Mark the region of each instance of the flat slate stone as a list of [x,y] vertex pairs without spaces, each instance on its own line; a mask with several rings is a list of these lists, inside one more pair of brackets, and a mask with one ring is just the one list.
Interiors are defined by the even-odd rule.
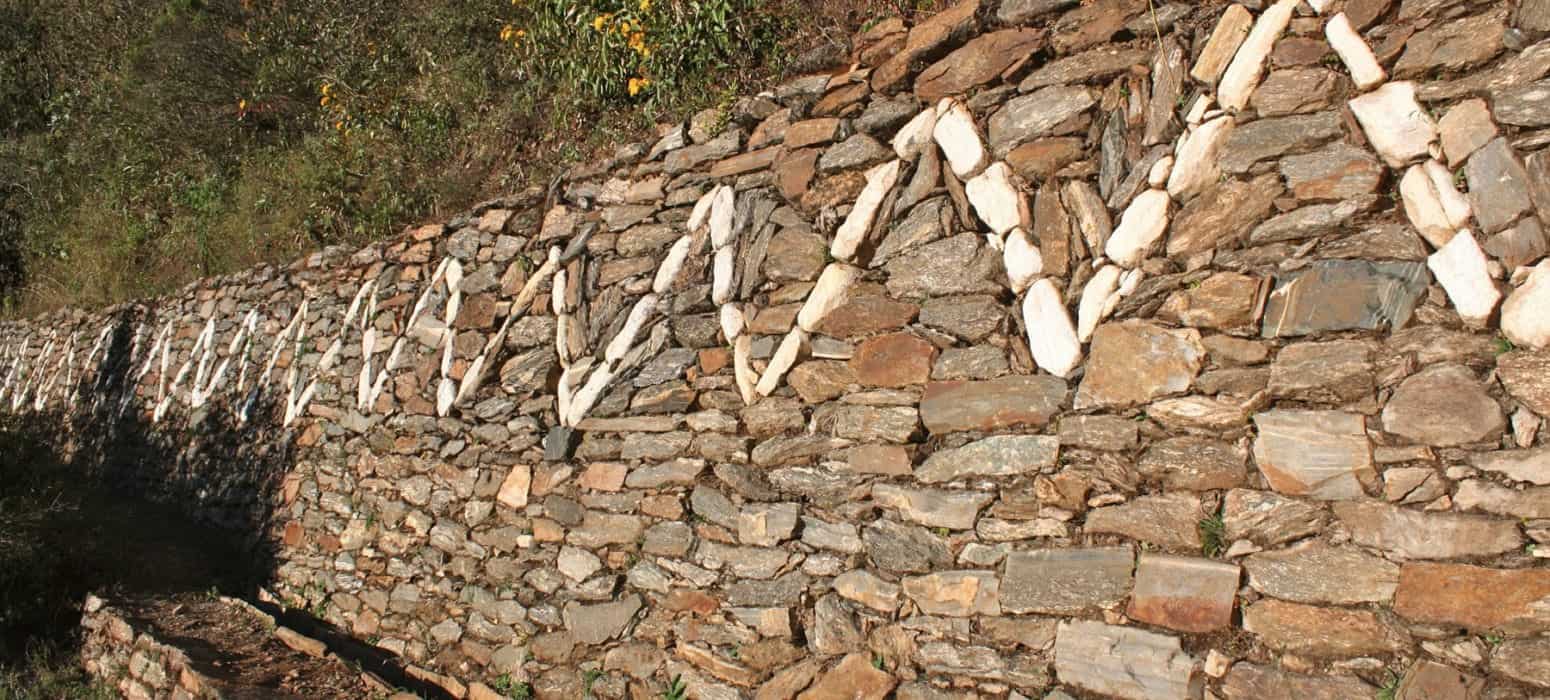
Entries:
[[1371,697],[1377,689],[1352,676],[1322,674],[1315,676],[1295,673],[1242,661],[1233,665],[1224,680],[1221,689],[1225,700],[1267,700],[1273,698],[1296,698],[1300,700],[1346,700]]
[[970,443],[962,447],[940,450],[932,454],[915,472],[916,479],[923,483],[940,483],[968,477],[1013,476],[1032,473],[1055,465],[1059,452],[1059,439],[1054,436],[1030,435],[1013,436],[994,436]]
[[1166,252],[1169,257],[1180,258],[1216,249],[1221,244],[1242,239],[1251,229],[1270,215],[1275,201],[1283,192],[1281,179],[1271,172],[1249,181],[1231,179],[1209,186],[1199,195],[1189,201],[1179,213],[1169,231]]
[[1333,504],[1334,512],[1350,531],[1354,542],[1409,559],[1442,559],[1487,556],[1516,550],[1522,546],[1523,540],[1515,521],[1493,517],[1419,511],[1371,501],[1353,501]]
[[1076,395],[1075,408],[1123,408],[1146,403],[1158,397],[1186,392],[1204,363],[1206,353],[1198,332],[1192,329],[1172,329],[1139,320],[1105,323],[1094,332],[1086,373]]
[[1423,659],[1413,664],[1403,677],[1394,695],[1395,700],[1480,700],[1485,690],[1485,679],[1465,674],[1447,665]]
[[1335,340],[1337,341],[1295,343],[1284,348],[1272,363],[1268,389],[1273,396],[1307,401],[1340,405],[1372,397],[1376,388],[1373,373],[1372,356],[1375,348],[1372,343],[1356,340]]
[[1190,633],[1205,633],[1231,626],[1233,609],[1240,573],[1238,565],[1199,558],[1143,553],[1139,559],[1135,576],[1135,585],[1126,615],[1140,621]]
[[1326,111],[1310,114],[1260,119],[1239,126],[1232,130],[1220,152],[1220,165],[1223,171],[1232,174],[1245,173],[1257,162],[1310,150],[1342,136],[1343,132],[1339,111]]
[[986,431],[1019,425],[1037,428],[1045,425],[1064,404],[1068,391],[1065,381],[1049,375],[1009,376],[986,381],[934,382],[926,385],[920,404],[921,419],[929,432],[936,433],[976,430]]
[[1246,558],[1243,563],[1251,586],[1262,594],[1284,600],[1313,604],[1353,605],[1365,603],[1389,603],[1399,583],[1400,567],[1392,562],[1369,554],[1356,547],[1330,545],[1321,541],[1313,540],[1289,549],[1256,553]]
[[1056,126],[1096,105],[1096,95],[1091,89],[1081,86],[1058,85],[1045,88],[1031,94],[1013,99],[991,116],[988,122],[988,135],[992,150],[999,155],[1004,155],[1018,145],[1046,134]]
[[1496,119],[1503,124],[1524,127],[1539,127],[1550,125],[1550,81],[1540,81],[1497,90],[1492,94],[1492,103]]
[[1204,680],[1199,662],[1182,650],[1178,638],[1123,626],[1114,626],[1092,621],[1074,621],[1058,626],[1055,647],[1055,672],[1062,683],[1105,695],[1135,700],[1182,700],[1201,697]]
[[1361,498],[1365,495],[1362,483],[1376,481],[1370,444],[1365,431],[1365,419],[1362,415],[1331,411],[1275,410],[1256,414],[1253,418],[1259,433],[1254,445],[1255,462],[1266,481],[1278,492],[1292,496],[1306,496],[1322,500],[1345,500]]
[[1382,412],[1383,430],[1416,442],[1436,446],[1449,446],[1498,440],[1507,422],[1501,408],[1485,391],[1485,387],[1467,367],[1455,363],[1430,367],[1406,379],[1394,392]]
[[[1161,482],[1166,489],[1196,491],[1224,490],[1245,485],[1247,477],[1247,453],[1235,445],[1209,438],[1193,436],[1180,436],[1156,442],[1149,446],[1136,462],[1136,470],[1145,477]],[[1134,426],[1135,421],[1124,421]],[[1063,429],[1068,420],[1062,420]]]
[[1084,529],[1088,534],[1116,534],[1169,549],[1198,551],[1202,544],[1197,526],[1202,515],[1200,499],[1193,494],[1177,493],[1166,493],[1138,497],[1126,503],[1098,508],[1088,513]]
[[1504,138],[1497,137],[1471,155],[1465,168],[1471,206],[1476,219],[1485,233],[1491,234],[1505,229],[1522,215],[1534,211],[1529,191],[1532,183],[1526,170]]
[[1290,337],[1337,330],[1397,330],[1407,324],[1430,280],[1424,264],[1405,262],[1378,263],[1362,260],[1328,260],[1313,263],[1304,269],[1278,276],[1265,310],[1262,337]]
[[914,89],[917,96],[928,102],[948,96],[965,93],[978,86],[996,79],[1015,63],[1040,50],[1046,41],[1044,31],[1028,28],[1015,28],[983,34],[973,39],[924,70],[916,77]]
[[1329,519],[1329,512],[1324,506],[1278,495],[1270,492],[1245,489],[1232,489],[1224,499],[1223,518],[1225,533],[1229,540],[1246,539],[1265,546],[1273,546],[1323,531]]
[[1372,611],[1313,606],[1265,598],[1244,609],[1242,627],[1272,649],[1314,658],[1344,658],[1369,655],[1380,655],[1408,650],[1412,642],[1404,631],[1387,623]]
[[1493,631],[1512,635],[1535,634],[1550,631],[1550,612],[1544,609],[1543,601],[1550,595],[1550,571],[1543,569],[1497,569],[1459,564],[1414,562],[1405,564],[1400,570],[1399,583],[1393,606],[1394,612],[1410,620],[1426,624],[1457,626],[1477,632]]
[[872,487],[872,498],[881,505],[896,509],[907,519],[925,526],[964,530],[973,529],[979,510],[995,498],[993,494],[975,491],[928,489],[915,489],[880,483]]
[[1550,639],[1541,638],[1509,639],[1494,648],[1490,661],[1490,670],[1516,680],[1544,688],[1550,688]]
[[1471,17],[1439,22],[1412,35],[1405,43],[1405,50],[1393,67],[1393,75],[1398,78],[1416,77],[1434,71],[1454,71],[1480,64],[1492,58],[1502,51],[1508,7],[1500,7]]
[[1368,151],[1343,141],[1336,141],[1320,149],[1307,154],[1287,156],[1280,161],[1279,168],[1293,194],[1300,200],[1337,201],[1376,193],[1386,172],[1383,164]]
[[1081,549],[1050,549],[1013,552],[1007,557],[1002,578],[1003,586],[1001,605],[1005,613],[1035,613],[1065,615],[1078,614],[1097,608],[1110,608],[1122,602],[1130,591],[1135,558],[1131,546]]
[[1519,350],[1501,355],[1497,359],[1496,372],[1508,394],[1541,416],[1550,416],[1550,351],[1535,352]]

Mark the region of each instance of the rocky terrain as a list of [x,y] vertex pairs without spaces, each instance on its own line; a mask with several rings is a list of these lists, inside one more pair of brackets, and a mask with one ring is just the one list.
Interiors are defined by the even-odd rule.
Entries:
[[1142,0],[965,0],[912,27],[884,20],[854,39],[851,66],[794,80],[661,131],[561,180],[358,251],[327,250],[289,266],[204,281],[179,295],[92,313],[68,312],[0,328],[0,404],[61,419],[77,451],[99,446],[140,456],[118,476],[249,536],[273,557],[276,595],[392,655],[455,697],[495,697],[520,685],[539,698],[702,698],[1530,698],[1550,692],[1550,579],[1537,546],[1550,538],[1550,244],[1550,2],[1354,0],[1150,4]]

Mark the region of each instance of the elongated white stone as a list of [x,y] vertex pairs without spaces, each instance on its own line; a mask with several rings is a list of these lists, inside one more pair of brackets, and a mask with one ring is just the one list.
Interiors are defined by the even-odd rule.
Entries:
[[1437,137],[1437,125],[1416,100],[1415,83],[1407,81],[1393,81],[1348,102],[1373,147],[1391,168],[1399,169],[1411,162],[1429,155],[1430,147]]
[[1003,162],[999,161],[987,167],[981,174],[965,182],[965,193],[980,218],[997,234],[1003,235],[1015,227],[1028,227],[1031,223],[1025,198],[1014,183],[1011,169]]
[[1167,179],[1167,190],[1170,195],[1181,202],[1192,197],[1208,185],[1217,182],[1220,178],[1219,154],[1235,124],[1235,120],[1229,115],[1224,115],[1205,123],[1189,132],[1182,140],[1181,147]]
[[561,313],[556,316],[555,337],[555,344],[558,361],[562,367],[570,365],[575,358],[573,357],[568,340],[574,320],[570,314]]
[[568,275],[566,270],[562,268],[556,271],[553,284],[550,291],[551,303],[551,312],[557,315],[562,314],[567,312],[565,301],[565,292],[568,282]]
[[937,121],[937,110],[935,106],[928,106],[905,124],[895,135],[891,142],[893,148],[898,157],[905,160],[912,160],[921,154],[924,148],[931,144],[935,125]]
[[846,219],[840,226],[831,245],[830,253],[837,260],[852,261],[861,243],[870,229],[882,203],[897,182],[902,162],[897,159],[871,168],[866,175],[867,182]]
[[789,331],[771,358],[763,374],[759,379],[756,388],[759,395],[767,396],[777,389],[786,372],[790,370],[808,339],[808,332],[797,326]]
[[614,338],[606,346],[604,355],[605,361],[611,365],[624,357],[633,345],[640,331],[656,312],[658,297],[654,294],[647,294],[637,301],[630,311],[625,324]]
[[567,425],[573,427],[577,425],[584,419],[612,381],[614,376],[607,366],[600,366],[589,376],[584,386],[573,395],[568,411],[563,422]]
[[1427,265],[1445,291],[1466,324],[1479,328],[1485,325],[1501,296],[1489,274],[1486,259],[1471,232],[1464,230],[1455,235],[1451,241],[1428,258]]
[[735,193],[732,187],[723,185],[716,190],[710,213],[710,221],[712,246],[718,249],[726,246],[731,243],[735,236],[734,222],[736,208]]
[[962,179],[975,175],[986,165],[988,157],[981,137],[970,113],[965,105],[950,98],[946,98],[937,105],[937,119],[933,129],[933,138],[942,149],[954,174]]
[[743,333],[745,322],[744,313],[734,304],[729,303],[720,305],[718,315],[719,324],[723,334],[728,342],[735,342]]
[[1198,126],[1203,122],[1214,103],[1209,95],[1202,94],[1194,101],[1186,115],[1186,124],[1190,126]]
[[735,340],[734,347],[734,375],[740,394],[746,406],[752,404],[758,399],[757,386],[760,380],[757,373],[753,370],[751,360],[752,336],[742,335]]
[[447,377],[442,377],[438,383],[437,396],[437,412],[438,416],[446,417],[455,399],[456,391],[456,385],[454,381]]
[[1309,6],[1317,14],[1322,15],[1329,7],[1332,4],[1333,0],[1307,0]]
[[1542,350],[1550,346],[1550,258],[1536,264],[1523,284],[1512,292],[1503,304],[1501,316],[1501,325],[1503,333],[1510,341],[1520,346]]
[[1058,377],[1067,378],[1082,360],[1082,349],[1068,312],[1054,283],[1047,277],[1033,284],[1023,301],[1022,311],[1031,353],[1037,365],[1046,371]]
[[1136,197],[1122,215],[1119,223],[1105,246],[1105,255],[1115,263],[1127,268],[1135,268],[1166,231],[1169,219],[1169,208],[1171,200],[1167,192],[1159,189],[1151,189]]
[[1078,308],[1077,338],[1080,342],[1085,343],[1089,341],[1097,326],[1103,319],[1105,309],[1109,307],[1109,298],[1117,294],[1123,269],[1109,263],[1098,270],[1084,287]]
[[1175,162],[1175,157],[1171,155],[1161,157],[1148,172],[1148,183],[1151,188],[1164,188],[1172,174]]
[[693,239],[692,235],[685,235],[676,241],[670,249],[656,273],[653,284],[653,292],[660,295],[670,291],[685,263]]
[[1217,99],[1227,110],[1236,111],[1243,109],[1260,80],[1265,62],[1276,41],[1289,24],[1294,10],[1300,0],[1279,0],[1261,14],[1226,70],[1218,86]]
[[1404,210],[1411,223],[1435,249],[1446,245],[1460,229],[1468,225],[1471,210],[1468,200],[1454,188],[1451,174],[1437,161],[1431,159],[1428,163],[1411,166],[1401,179],[1400,188]]
[[687,221],[687,227],[690,232],[696,231],[707,222],[715,199],[721,188],[717,187],[707,192],[698,199]]
[[1014,293],[1019,294],[1028,289],[1043,271],[1041,251],[1031,240],[1027,233],[1022,228],[1014,228],[1008,234],[1003,246],[1003,262]]
[[1380,85],[1387,79],[1387,75],[1369,46],[1353,27],[1345,13],[1341,12],[1330,19],[1326,25],[1325,32],[1327,40],[1345,65],[1358,89],[1364,91]]
[[815,332],[818,325],[827,315],[847,301],[850,288],[862,276],[862,270],[851,265],[835,262],[826,266],[797,316],[798,326],[809,333]]
[[716,250],[713,260],[713,274],[712,297],[713,302],[719,305],[730,301],[734,293],[734,280],[737,251],[732,245]]

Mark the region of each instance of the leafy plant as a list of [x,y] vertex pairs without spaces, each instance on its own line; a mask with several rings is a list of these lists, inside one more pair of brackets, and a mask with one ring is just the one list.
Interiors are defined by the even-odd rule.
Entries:
[[684,700],[686,697],[687,687],[683,681],[681,675],[675,675],[672,679],[668,687],[661,695],[661,700]]
[[1402,679],[1396,674],[1389,672],[1387,682],[1380,688],[1376,694],[1376,700],[1394,700]]
[[1217,514],[1200,520],[1197,527],[1202,543],[1202,554],[1207,557],[1216,557],[1224,551],[1225,537],[1225,525],[1221,516]]
[[505,697],[515,700],[529,700],[531,696],[531,686],[525,682],[514,681],[509,674],[502,674],[492,682],[492,688]]

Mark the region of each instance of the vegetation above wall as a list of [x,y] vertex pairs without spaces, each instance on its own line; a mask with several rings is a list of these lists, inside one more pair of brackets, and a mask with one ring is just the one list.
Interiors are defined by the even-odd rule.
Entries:
[[854,30],[882,0],[828,3],[817,11],[795,0],[318,0],[304,3],[275,0],[106,0],[13,0],[0,4],[0,308],[9,316],[70,304],[100,305],[168,290],[199,277],[290,258],[325,244],[357,244],[534,183],[623,133],[643,133],[653,122],[717,104],[782,70],[788,56]]

